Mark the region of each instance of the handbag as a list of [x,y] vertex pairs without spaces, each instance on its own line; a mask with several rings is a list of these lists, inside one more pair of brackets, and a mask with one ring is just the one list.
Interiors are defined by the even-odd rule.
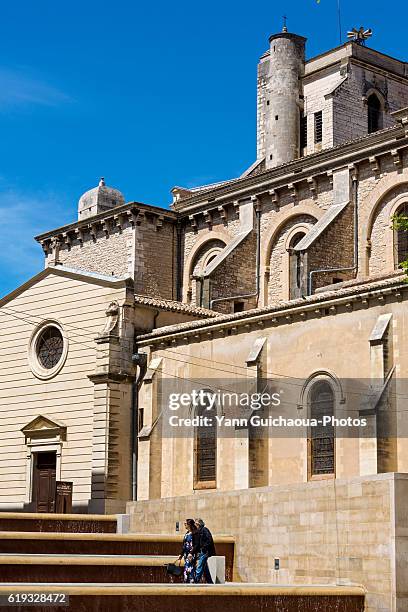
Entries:
[[178,565],[175,563],[170,563],[165,565],[166,569],[168,575],[179,577],[183,574],[183,569],[180,564]]

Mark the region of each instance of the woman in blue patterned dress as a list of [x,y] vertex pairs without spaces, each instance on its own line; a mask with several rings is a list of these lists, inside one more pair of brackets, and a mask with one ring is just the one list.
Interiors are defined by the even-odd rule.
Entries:
[[179,557],[180,561],[184,556],[184,583],[195,583],[195,572],[196,556],[198,548],[199,533],[197,528],[193,519],[186,519],[184,524],[187,530],[183,540],[182,551]]

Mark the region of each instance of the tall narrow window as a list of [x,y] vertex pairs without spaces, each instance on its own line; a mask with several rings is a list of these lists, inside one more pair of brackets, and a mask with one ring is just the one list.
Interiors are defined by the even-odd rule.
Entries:
[[294,250],[294,248],[302,239],[306,234],[303,232],[297,232],[292,238],[289,245],[289,299],[295,299],[301,297],[303,292],[303,261],[302,254]]
[[368,111],[368,133],[370,134],[382,129],[382,114],[381,103],[377,95],[373,94],[369,96],[367,101]]
[[301,155],[304,155],[307,148],[307,116],[302,113],[301,112],[300,119],[300,149]]
[[318,144],[322,142],[323,136],[323,118],[322,111],[320,111],[314,114],[314,136],[315,144]]
[[[217,437],[216,410],[214,406],[210,409],[211,404],[205,394],[203,400],[196,408],[195,415],[202,418],[199,425],[195,429],[194,468],[194,489],[212,488],[216,488],[216,466],[217,444]],[[209,396],[213,395],[212,391],[207,391]]]
[[[327,425],[323,426],[311,427],[310,442],[310,476],[330,475],[335,473],[335,431],[333,426]],[[310,391],[310,413],[311,419],[322,420],[324,416],[334,416],[334,394],[332,388],[328,382],[324,381],[318,381],[312,387]]]
[[[404,229],[395,229],[394,232],[394,260],[395,268],[398,268],[400,264],[408,259],[408,232]],[[403,217],[408,219],[408,203],[403,203],[398,209],[396,215]]]

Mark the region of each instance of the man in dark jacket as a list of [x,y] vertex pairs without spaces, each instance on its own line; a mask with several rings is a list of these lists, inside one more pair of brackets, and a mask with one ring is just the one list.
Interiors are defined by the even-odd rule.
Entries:
[[195,582],[199,584],[203,575],[207,584],[214,584],[208,567],[208,558],[216,554],[213,538],[211,532],[205,525],[204,521],[201,519],[196,519],[195,522],[199,532],[199,539],[197,561],[196,567]]

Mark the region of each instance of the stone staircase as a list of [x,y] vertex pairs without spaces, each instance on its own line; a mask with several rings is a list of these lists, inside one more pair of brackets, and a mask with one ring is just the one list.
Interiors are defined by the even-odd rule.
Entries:
[[[54,610],[125,612],[133,610],[140,612],[201,612],[257,611],[270,612],[362,612],[364,608],[364,590],[360,587],[282,587],[269,585],[233,583],[234,539],[229,536],[215,537],[217,554],[225,558],[226,584],[206,585],[183,585],[180,578],[169,577],[164,566],[175,560],[181,549],[182,535],[131,534],[116,533],[117,516],[67,515],[47,515],[0,513],[0,602],[5,594],[13,593],[20,598],[13,608],[25,612],[47,612]],[[69,605],[64,607],[49,605],[24,606],[23,596],[27,594],[61,593],[69,597]]]

